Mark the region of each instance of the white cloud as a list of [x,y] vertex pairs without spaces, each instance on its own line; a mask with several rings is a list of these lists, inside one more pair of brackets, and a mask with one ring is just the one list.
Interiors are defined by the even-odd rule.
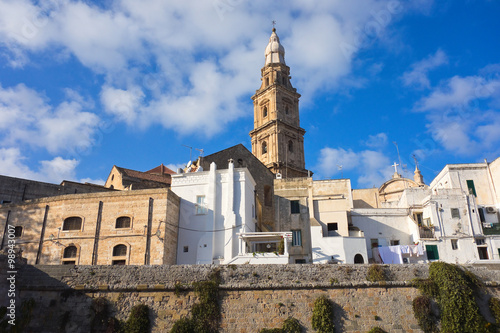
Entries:
[[435,54],[431,55],[424,59],[416,63],[411,66],[411,71],[405,72],[402,77],[403,83],[407,86],[412,86],[418,88],[430,88],[430,82],[427,75],[429,71],[434,69],[444,64],[448,64],[448,57],[442,50],[438,50]]
[[495,107],[500,104],[500,73],[492,73],[491,70],[498,67],[489,65],[488,76],[479,75],[463,77],[455,76],[443,82],[440,86],[433,89],[428,96],[424,97],[417,102],[414,109],[419,112],[425,112],[428,122],[427,127],[433,138],[447,150],[459,155],[476,155],[480,152],[495,149],[500,142],[500,113]]
[[100,119],[93,113],[82,111],[82,100],[64,102],[56,107],[51,106],[44,96],[22,84],[10,88],[4,88],[0,86],[0,127],[1,131],[0,136],[3,146],[14,146],[18,144],[26,144],[47,149],[50,153],[71,152],[75,150],[88,148],[93,143],[93,136]]
[[364,150],[359,152],[355,152],[350,149],[346,150],[341,148],[333,148],[325,147],[320,152],[320,156],[315,170],[317,170],[317,176],[329,178],[330,177],[340,177],[341,171],[338,165],[342,166],[342,171],[345,177],[350,178],[349,174],[355,173],[359,176],[357,180],[358,186],[370,187],[379,186],[386,181],[390,179],[393,172],[389,158],[380,152],[371,150]]
[[[400,8],[395,8],[392,0],[320,1],[309,4],[299,1],[259,3],[244,1],[193,1],[187,2],[156,0],[135,1],[131,0],[113,0],[100,7],[89,2],[57,0],[42,2],[23,0],[3,0],[6,10],[0,11],[0,41],[5,55],[14,66],[30,61],[30,55],[57,50],[64,54],[72,55],[93,72],[105,74],[106,81],[101,90],[101,101],[106,111],[129,125],[146,127],[156,122],[184,134],[201,133],[214,136],[224,125],[244,115],[239,101],[255,91],[259,85],[259,70],[264,62],[264,50],[270,34],[270,13],[277,13],[278,33],[286,49],[286,59],[291,68],[294,85],[300,89],[303,105],[321,91],[335,86],[340,82],[355,84],[361,80],[345,80],[351,70],[351,63],[357,51],[380,39],[393,22],[406,12],[421,11],[408,4],[398,3]],[[341,46],[349,44],[355,51],[346,55]],[[427,5],[433,1],[421,0]],[[123,100],[124,104],[114,103]]]
[[99,185],[104,185],[106,181],[107,180],[100,179],[84,178],[79,180],[80,183],[87,183]]
[[58,157],[48,161],[41,161],[40,166],[38,170],[31,170],[25,163],[26,158],[24,158],[18,148],[0,148],[0,174],[8,176],[35,180],[54,183],[59,183],[63,180],[75,180],[75,169],[78,164],[78,161],[74,159],[65,159]]
[[388,139],[387,134],[385,133],[379,133],[375,135],[370,135],[368,136],[368,140],[366,140],[365,145],[371,148],[381,148],[387,145]]

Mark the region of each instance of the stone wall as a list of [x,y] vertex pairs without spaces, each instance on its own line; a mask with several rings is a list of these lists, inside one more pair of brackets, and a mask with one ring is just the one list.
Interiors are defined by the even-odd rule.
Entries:
[[67,194],[100,192],[109,191],[111,190],[99,185],[78,183],[69,181],[64,181],[60,184],[54,184],[0,175],[0,204],[4,202],[20,202],[24,200],[30,200],[44,197],[57,196]]
[[[29,264],[60,264],[68,260],[73,261],[80,265],[90,265],[94,262],[103,265],[109,265],[115,260],[119,259],[133,265],[146,264],[145,259],[149,257],[149,264],[174,264],[176,260],[177,232],[180,198],[168,188],[131,191],[117,191],[59,196],[2,205],[0,207],[0,234],[4,244],[6,224],[22,228],[22,233],[16,240],[16,248],[22,251]],[[78,217],[83,219],[79,230],[64,230],[64,220],[70,217]],[[113,253],[113,248],[121,243],[127,247],[126,255],[116,258]],[[117,228],[116,224],[117,218],[124,216],[130,218],[130,227]],[[65,249],[70,246],[74,246],[78,249],[76,255],[69,258],[63,258]],[[148,244],[150,251],[146,256]]]
[[[327,295],[334,303],[336,332],[367,332],[371,327],[378,326],[389,332],[421,332],[413,315],[411,302],[420,293],[408,283],[415,277],[427,277],[428,265],[384,265],[391,281],[376,283],[367,282],[365,278],[369,265],[240,265],[216,266],[212,265],[170,266],[35,266],[25,265],[18,270],[20,294],[22,300],[33,298],[36,303],[30,327],[35,332],[58,332],[63,324],[65,332],[90,332],[92,298],[105,297],[111,304],[112,316],[125,320],[134,304],[145,303],[151,308],[150,317],[153,323],[152,332],[168,332],[176,319],[189,315],[190,308],[198,301],[190,286],[192,282],[206,280],[216,269],[221,273],[220,300],[222,317],[221,332],[257,332],[263,328],[279,327],[289,315],[299,320],[306,332],[312,332],[311,319],[314,300],[321,295]],[[491,265],[487,267],[467,267],[487,283],[491,294],[499,295],[497,284],[500,279],[500,269]],[[182,291],[176,294],[175,285],[182,286]]]

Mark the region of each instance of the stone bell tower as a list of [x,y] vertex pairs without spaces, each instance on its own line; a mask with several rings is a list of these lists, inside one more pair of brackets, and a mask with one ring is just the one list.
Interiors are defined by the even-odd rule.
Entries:
[[252,153],[275,174],[281,174],[282,178],[303,177],[308,177],[308,172],[305,168],[304,149],[303,145],[305,130],[300,127],[299,112],[299,101],[300,95],[291,84],[290,68],[285,64],[285,50],[281,44],[274,28],[265,51],[265,65],[261,70],[262,82],[261,86],[252,97],[254,104],[254,128],[250,133],[252,145]]

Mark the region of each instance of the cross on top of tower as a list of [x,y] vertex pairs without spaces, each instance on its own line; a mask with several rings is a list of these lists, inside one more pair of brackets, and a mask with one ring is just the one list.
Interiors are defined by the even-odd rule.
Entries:
[[275,29],[276,23],[276,22],[274,19],[272,22],[273,27],[273,31],[277,30]]

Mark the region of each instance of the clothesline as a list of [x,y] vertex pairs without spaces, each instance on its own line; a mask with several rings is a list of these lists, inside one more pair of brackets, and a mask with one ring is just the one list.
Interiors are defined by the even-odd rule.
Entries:
[[381,262],[387,264],[403,264],[403,254],[408,254],[411,256],[415,256],[419,257],[424,255],[423,245],[420,243],[417,245],[398,245],[394,246],[380,247],[372,249],[374,260],[378,256]]

